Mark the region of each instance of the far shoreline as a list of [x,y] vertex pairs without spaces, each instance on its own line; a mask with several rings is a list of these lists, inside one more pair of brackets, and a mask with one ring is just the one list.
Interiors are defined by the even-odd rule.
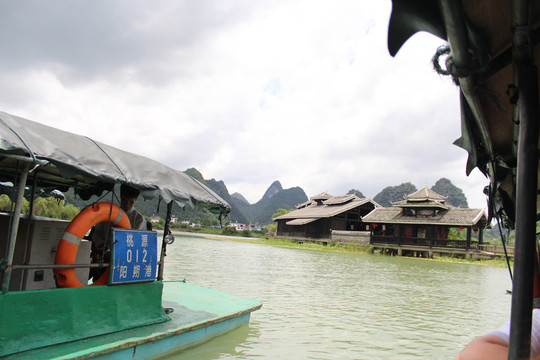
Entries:
[[[282,238],[246,237],[227,235],[192,232],[180,231],[173,230],[173,235],[200,237],[213,240],[220,240],[280,247],[285,248],[306,250],[348,253],[369,255],[382,256],[391,256],[382,254],[369,245],[351,244],[330,244],[326,245],[309,242],[297,243],[294,239]],[[505,258],[495,259],[489,259],[469,260],[457,257],[435,255],[434,258],[430,258],[401,256],[401,258],[418,260],[468,264],[482,266],[488,266],[508,268]],[[511,259],[511,264],[514,262]]]

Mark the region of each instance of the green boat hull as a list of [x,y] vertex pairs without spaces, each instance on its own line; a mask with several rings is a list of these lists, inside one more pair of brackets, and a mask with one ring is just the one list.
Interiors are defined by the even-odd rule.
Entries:
[[[183,282],[158,282],[125,285],[15,292],[0,296],[0,310],[4,320],[0,326],[0,355],[9,359],[20,357],[40,359],[47,358],[83,359],[99,357],[124,359],[128,358],[147,359],[173,352],[205,341],[249,322],[250,313],[262,307],[259,301],[245,298]],[[168,315],[163,308],[170,309]]]

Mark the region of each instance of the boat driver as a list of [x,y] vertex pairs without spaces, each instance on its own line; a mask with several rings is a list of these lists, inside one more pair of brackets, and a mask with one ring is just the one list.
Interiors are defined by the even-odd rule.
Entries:
[[[136,230],[147,230],[147,224],[144,216],[135,209],[134,205],[140,193],[139,190],[128,185],[122,184],[120,190],[120,204],[130,221],[131,229]],[[109,235],[110,225],[106,222],[100,222],[92,230],[89,237],[92,242],[92,262],[96,263],[100,262],[100,257],[104,263],[110,262],[110,251],[109,251],[107,239]],[[91,268],[89,277],[95,281],[104,273],[105,269],[103,268]]]

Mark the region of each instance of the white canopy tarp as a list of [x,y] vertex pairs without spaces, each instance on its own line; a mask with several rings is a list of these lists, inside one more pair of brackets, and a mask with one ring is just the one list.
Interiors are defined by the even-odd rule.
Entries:
[[173,169],[154,160],[95,141],[87,137],[64,131],[0,111],[0,181],[12,181],[20,170],[23,162],[31,162],[28,184],[37,181],[37,186],[55,188],[65,191],[71,186],[82,198],[88,198],[92,195],[100,195],[104,190],[111,189],[116,184],[127,184],[139,189],[145,199],[161,196],[166,203],[173,201],[182,207],[186,205],[207,207],[222,212],[230,212],[230,206],[214,192],[206,186],[183,172]]

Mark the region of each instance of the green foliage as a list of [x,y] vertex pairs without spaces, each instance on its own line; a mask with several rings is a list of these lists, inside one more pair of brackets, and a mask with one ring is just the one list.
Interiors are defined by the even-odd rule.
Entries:
[[272,216],[272,218],[275,218],[281,216],[290,212],[294,210],[295,209],[289,209],[279,208]]
[[[65,201],[52,198],[45,198],[39,197],[34,200],[33,215],[71,221],[81,210],[70,204],[66,204]],[[0,195],[0,210],[5,211],[11,211],[11,201],[7,195]],[[22,213],[28,214],[30,207],[30,203],[25,199],[23,199]]]
[[446,202],[451,205],[458,207],[464,208],[468,208],[468,203],[465,195],[461,189],[452,184],[450,180],[445,178],[440,178],[431,189],[432,190],[441,195],[448,197]]
[[235,229],[237,228],[230,226],[228,227],[224,227],[222,230],[222,235],[231,235],[235,236],[239,235],[239,231]]
[[[157,222],[152,223],[152,229],[155,230],[163,230],[165,226],[165,220],[166,219],[162,218]],[[146,220],[149,221],[151,220]],[[172,226],[171,227],[172,229]]]
[[[8,195],[4,194],[3,194],[1,195],[0,196],[0,209],[1,211],[10,212],[11,210],[11,201]],[[25,201],[28,203],[29,202],[25,199],[22,200]]]
[[458,228],[453,227],[449,229],[448,238],[448,239],[457,240],[466,240],[466,231],[468,230],[461,230]]
[[65,201],[52,198],[37,198],[34,202],[34,209],[33,211],[34,215],[71,221],[80,211],[79,209],[74,206],[70,204],[66,204]]
[[[483,238],[484,243],[489,244],[502,246],[502,242],[500,232],[498,227],[496,223],[492,229],[484,229]],[[503,234],[505,239],[506,245],[514,246],[515,242],[515,231],[513,230],[507,231],[509,230],[502,228]],[[475,233],[474,237],[478,237]],[[538,228],[537,231],[538,234]]]
[[412,183],[408,182],[407,183],[403,183],[397,186],[390,186],[385,188],[372,199],[379,204],[384,207],[392,207],[392,202],[395,202],[403,200],[405,195],[408,195],[417,191],[417,189]]

